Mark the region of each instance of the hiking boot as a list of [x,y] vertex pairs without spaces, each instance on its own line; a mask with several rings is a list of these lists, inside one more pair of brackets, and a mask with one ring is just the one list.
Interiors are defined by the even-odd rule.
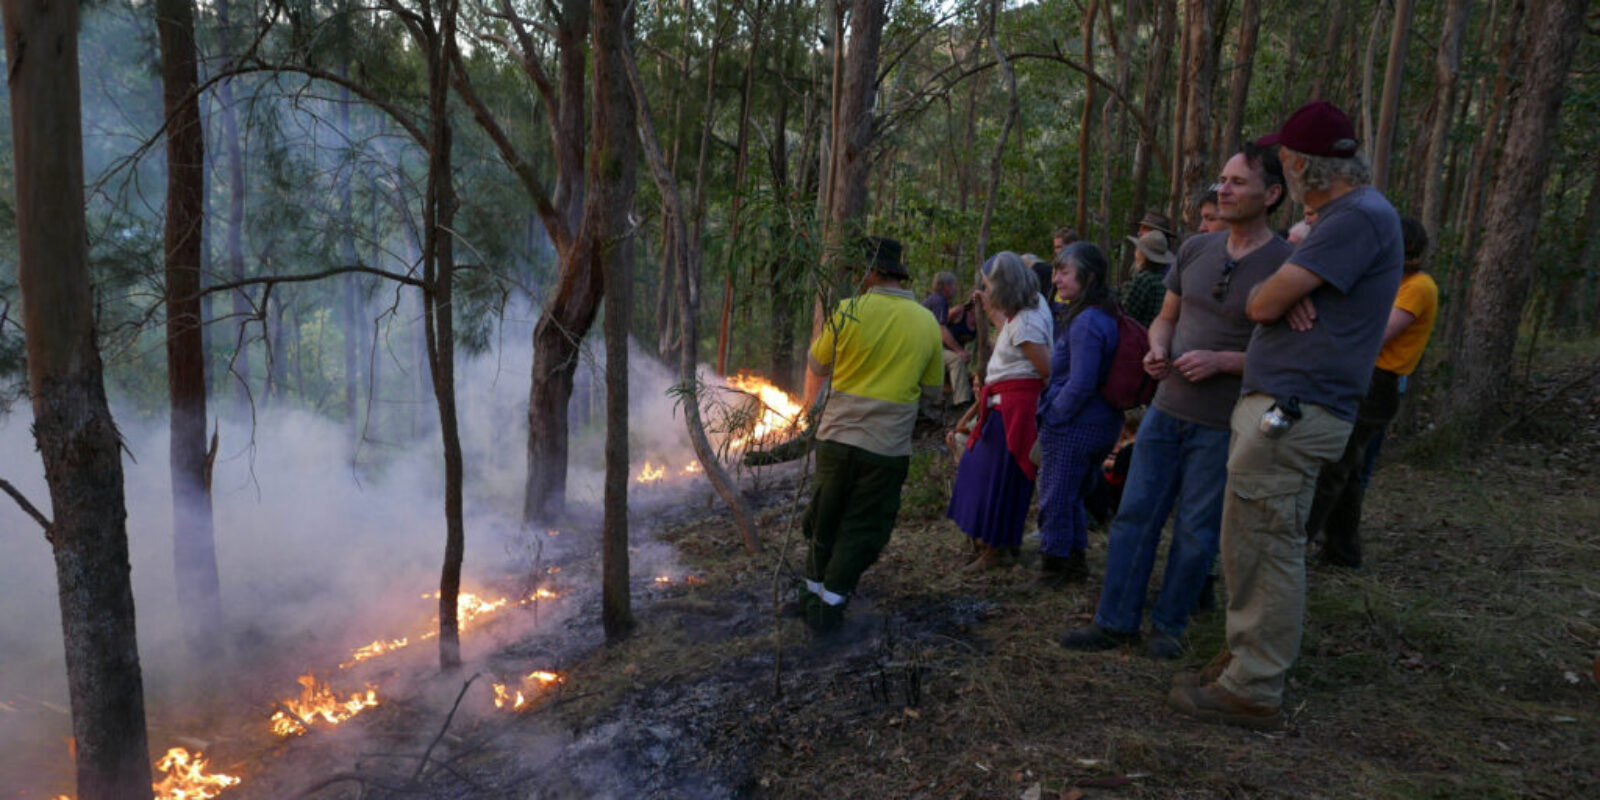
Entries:
[[1085,550],[1077,550],[1065,559],[1064,572],[1068,583],[1078,583],[1085,582],[1089,576],[1089,570],[1087,564],[1087,555]]
[[1232,693],[1215,681],[1198,687],[1186,687],[1174,686],[1168,694],[1168,705],[1176,711],[1202,721],[1236,726],[1257,730],[1273,730],[1282,726],[1280,708],[1253,703]]
[[830,605],[819,600],[807,607],[805,618],[806,623],[813,633],[820,636],[825,636],[835,633],[842,627],[844,618],[844,605]]
[[1070,631],[1058,642],[1063,647],[1070,650],[1096,652],[1114,649],[1138,640],[1138,633],[1124,633],[1107,630],[1094,623],[1087,626]]
[[1184,651],[1184,647],[1181,638],[1160,630],[1153,628],[1146,644],[1146,653],[1147,657],[1158,660],[1173,660],[1181,657]]
[[1173,687],[1195,688],[1217,681],[1231,662],[1232,658],[1231,652],[1224,649],[1210,660],[1199,672],[1182,672],[1175,675],[1172,682]]

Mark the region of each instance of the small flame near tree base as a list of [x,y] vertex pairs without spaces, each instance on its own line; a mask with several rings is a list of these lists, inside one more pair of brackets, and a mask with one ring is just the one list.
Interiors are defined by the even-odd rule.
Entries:
[[[191,753],[183,747],[173,747],[156,764],[156,771],[162,774],[162,778],[151,786],[155,800],[207,800],[218,797],[223,790],[240,783],[242,778],[226,774],[206,772],[208,763],[201,752]],[[74,800],[70,795],[57,795],[50,800]]]

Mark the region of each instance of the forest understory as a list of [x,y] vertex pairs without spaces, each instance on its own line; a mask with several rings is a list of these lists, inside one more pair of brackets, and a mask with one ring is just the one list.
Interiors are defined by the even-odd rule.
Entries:
[[[1285,729],[1263,734],[1196,723],[1166,710],[1163,701],[1173,673],[1197,668],[1223,646],[1222,613],[1197,615],[1182,660],[1150,661],[1135,645],[1103,654],[1073,654],[1055,643],[1064,629],[1090,620],[1098,594],[1105,530],[1092,531],[1090,581],[1056,592],[1035,587],[1030,538],[1020,567],[976,575],[961,572],[967,542],[942,515],[954,469],[936,436],[920,438],[895,539],[864,581],[841,637],[814,642],[800,621],[776,616],[802,554],[796,486],[802,464],[768,469],[750,493],[768,549],[749,558],[721,507],[680,498],[639,513],[681,559],[675,574],[634,576],[638,629],[622,643],[606,646],[597,622],[598,593],[580,589],[563,596],[569,612],[504,643],[466,672],[422,677],[408,692],[335,731],[319,732],[252,754],[216,749],[217,763],[252,775],[224,798],[876,797],[893,798],[1292,797],[1574,797],[1600,794],[1600,548],[1600,502],[1591,488],[1600,456],[1600,363],[1592,342],[1550,353],[1550,371],[1533,372],[1503,430],[1474,433],[1475,446],[1446,443],[1437,432],[1390,438],[1366,504],[1367,567],[1359,571],[1313,568],[1303,655],[1291,674]],[[477,681],[544,668],[560,668],[562,680],[518,715],[494,713]],[[598,566],[596,553],[555,564],[575,587]]]

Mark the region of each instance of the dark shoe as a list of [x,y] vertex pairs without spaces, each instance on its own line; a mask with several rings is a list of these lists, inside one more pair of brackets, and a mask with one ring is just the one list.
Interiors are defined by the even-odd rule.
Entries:
[[1138,640],[1138,633],[1124,633],[1107,630],[1092,622],[1087,626],[1070,631],[1060,640],[1060,646],[1070,650],[1096,652],[1114,649]]
[[1181,638],[1153,628],[1146,644],[1146,655],[1150,658],[1160,660],[1173,660],[1181,657],[1184,651],[1184,647]]
[[1215,611],[1217,609],[1216,576],[1208,574],[1195,605],[1195,612],[1200,613]]
[[1068,583],[1080,583],[1086,581],[1089,575],[1087,563],[1086,551],[1080,549],[1065,559],[1064,572]]
[[1280,708],[1252,703],[1230,692],[1217,683],[1213,682],[1197,687],[1186,687],[1174,686],[1168,694],[1168,705],[1175,710],[1186,715],[1203,721],[1230,725],[1257,730],[1272,730],[1282,726]]
[[813,633],[820,636],[824,636],[835,633],[842,627],[844,619],[844,605],[830,605],[820,601],[808,605],[805,618],[806,623]]
[[1181,672],[1174,676],[1172,684],[1174,688],[1181,687],[1191,688],[1198,687],[1217,681],[1231,662],[1232,658],[1231,652],[1224,649],[1210,660],[1199,672]]
[[813,603],[818,602],[817,596],[809,592],[802,592],[801,594],[781,605],[778,610],[778,616],[786,618],[804,619],[807,615],[809,606]]

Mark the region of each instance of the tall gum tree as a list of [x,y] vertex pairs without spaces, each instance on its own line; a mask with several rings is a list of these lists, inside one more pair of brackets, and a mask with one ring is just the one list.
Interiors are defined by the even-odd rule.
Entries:
[[1533,282],[1535,262],[1526,255],[1533,252],[1558,116],[1565,94],[1568,74],[1583,28],[1586,0],[1531,0],[1529,7],[1529,42],[1521,88],[1512,103],[1504,144],[1486,214],[1483,239],[1474,263],[1461,345],[1456,360],[1457,385],[1451,394],[1452,416],[1468,422],[1485,418],[1505,394],[1522,314]]
[[163,65],[163,105],[166,116],[167,193],[165,230],[166,338],[170,408],[170,460],[175,582],[186,642],[191,654],[204,661],[221,654],[223,620],[209,481],[210,460],[206,443],[207,400],[201,302],[201,266],[204,172],[204,137],[196,98],[197,72],[193,0],[157,0],[155,8]]
[[18,259],[34,437],[43,462],[54,520],[33,514],[45,526],[55,559],[72,718],[77,796],[83,800],[116,800],[150,796],[151,777],[131,581],[119,436],[106,402],[88,265],[79,84],[77,2],[73,0],[1,0],[10,98]]

